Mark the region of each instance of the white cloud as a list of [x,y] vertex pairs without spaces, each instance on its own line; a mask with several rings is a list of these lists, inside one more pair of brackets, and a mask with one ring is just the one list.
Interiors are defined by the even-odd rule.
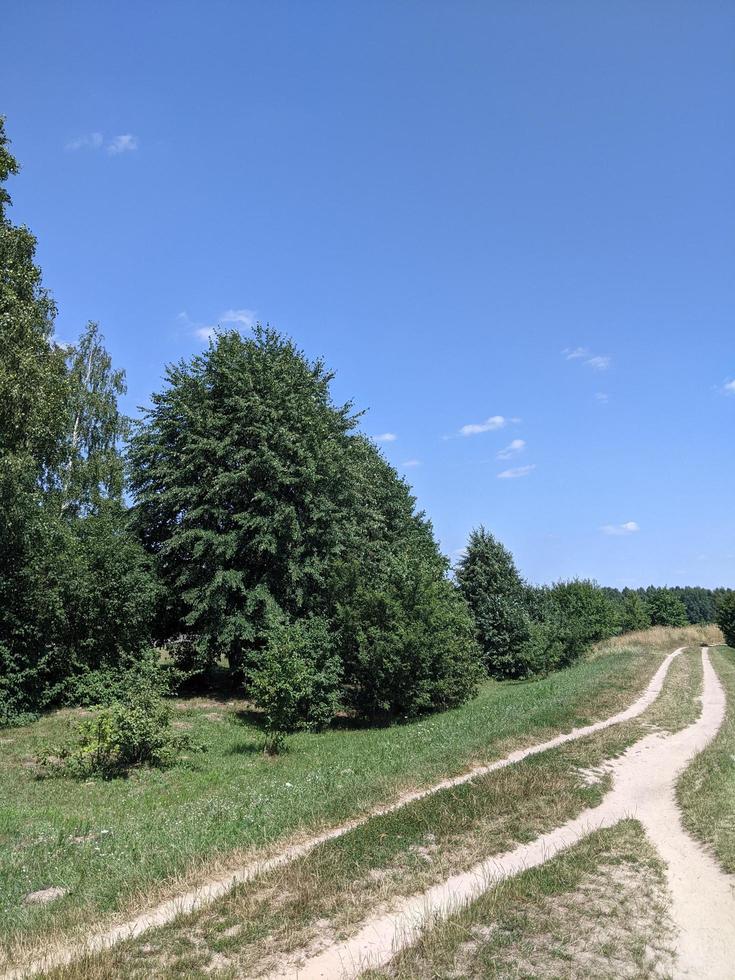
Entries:
[[600,529],[602,533],[611,536],[625,536],[639,531],[640,528],[636,521],[629,521],[621,524],[609,524],[603,525]]
[[398,437],[395,433],[389,432],[384,432],[386,433],[379,434],[372,437],[374,441],[379,442],[392,442],[396,441]]
[[735,379],[725,382],[722,389],[725,394],[730,394],[735,395]]
[[256,315],[255,311],[248,309],[230,309],[223,312],[219,318],[219,322],[225,324],[238,324],[250,330],[255,325],[256,319]]
[[417,467],[421,465],[421,461],[417,459],[410,459],[403,462],[402,466],[405,468],[413,468]]
[[513,439],[506,447],[498,452],[496,456],[497,459],[504,460],[510,459],[522,452],[525,449],[526,445],[525,441],[521,439]]
[[594,355],[587,347],[579,347],[575,348],[566,348],[561,352],[567,360],[582,360],[585,365],[596,371],[603,371],[608,369],[612,363],[612,358],[608,355]]
[[497,474],[497,479],[512,479],[521,478],[527,476],[536,468],[535,464],[531,464],[522,466],[505,470]]
[[88,134],[79,136],[66,144],[66,151],[77,151],[83,149],[98,149],[103,145],[104,139],[103,134],[99,132],[93,132]]
[[605,404],[609,401],[609,397],[607,393],[601,392],[597,392],[595,395],[595,399],[601,404]]
[[483,422],[479,423],[467,424],[460,428],[459,433],[463,436],[468,436],[496,430],[503,428],[510,423],[515,423],[520,421],[520,419],[514,418],[507,418],[500,415],[490,417]]
[[134,151],[138,149],[138,139],[135,135],[127,133],[119,135],[113,138],[107,145],[107,152],[111,155],[117,155],[122,153]]
[[204,341],[207,342],[215,336],[215,329],[212,327],[206,326],[196,328],[194,332],[195,336]]

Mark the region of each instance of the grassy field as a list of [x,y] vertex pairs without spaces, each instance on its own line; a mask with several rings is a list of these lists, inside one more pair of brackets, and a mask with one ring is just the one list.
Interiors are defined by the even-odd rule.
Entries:
[[[545,679],[518,684],[485,684],[478,698],[461,709],[408,725],[379,730],[336,730],[320,735],[297,736],[288,755],[272,761],[261,754],[262,736],[240,703],[200,699],[177,702],[177,721],[206,746],[206,753],[193,757],[186,766],[163,772],[141,770],[126,780],[78,782],[69,779],[38,781],[32,762],[34,755],[63,736],[78,713],[60,712],[23,729],[5,732],[0,767],[0,793],[7,802],[0,813],[0,925],[8,953],[34,945],[43,937],[118,914],[127,914],[260,848],[309,829],[341,821],[409,787],[424,785],[565,729],[605,716],[627,705],[645,685],[661,658],[682,636],[632,638],[628,649],[618,648]],[[50,885],[68,888],[70,893],[50,906],[25,906],[24,894]]]
[[413,803],[392,814],[377,817],[338,840],[328,842],[300,860],[240,887],[214,905],[101,955],[89,957],[52,975],[67,980],[114,977],[204,977],[215,968],[221,976],[258,975],[333,938],[348,936],[366,915],[401,896],[413,894],[517,843],[530,840],[600,801],[609,785],[608,776],[591,781],[581,776],[649,731],[652,725],[673,731],[691,722],[698,712],[695,697],[702,683],[698,650],[674,660],[662,695],[642,717],[526,760],[521,763]]
[[721,646],[712,651],[712,662],[726,691],[728,703],[725,721],[718,735],[708,748],[697,757],[681,777],[676,791],[686,828],[696,837],[710,846],[724,869],[735,874],[735,650]]

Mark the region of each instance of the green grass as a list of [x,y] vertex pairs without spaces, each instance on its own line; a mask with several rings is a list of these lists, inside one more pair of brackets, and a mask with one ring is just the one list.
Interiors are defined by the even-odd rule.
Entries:
[[395,958],[388,968],[362,973],[363,980],[417,980],[453,977],[482,980],[520,978],[573,978],[591,980],[615,980],[622,976],[643,980],[670,974],[672,937],[667,915],[664,867],[636,821],[628,819],[607,830],[597,832],[553,860],[494,887],[466,909],[424,933],[420,940]]
[[690,765],[680,779],[677,789],[678,802],[682,810],[684,825],[693,835],[711,847],[722,866],[728,872],[735,873],[735,650],[721,646],[711,651],[711,659],[725,690],[727,698],[727,709],[724,723],[715,739]]
[[[460,709],[404,726],[369,730],[340,730],[294,737],[289,754],[272,761],[262,755],[262,735],[242,712],[242,704],[197,700],[177,703],[177,718],[207,750],[184,766],[166,771],[139,770],[126,780],[78,782],[69,779],[37,780],[31,759],[64,737],[79,713],[59,712],[25,728],[4,732],[0,741],[0,928],[8,953],[48,936],[117,914],[128,914],[242,856],[305,830],[339,822],[393,797],[404,788],[426,785],[528,743],[605,716],[627,705],[646,684],[660,660],[642,647],[632,651],[620,650],[541,680],[512,684],[487,683],[476,700]],[[69,894],[49,906],[23,905],[24,894],[53,885],[69,888]]]
[[578,774],[619,753],[647,732],[650,725],[675,730],[691,722],[698,712],[695,697],[701,686],[701,662],[697,651],[680,656],[671,667],[662,696],[640,719],[619,725],[403,807],[400,811],[378,817],[338,839],[329,841],[302,858],[238,888],[215,904],[102,955],[89,957],[52,975],[60,980],[117,977],[176,976],[205,977],[214,966],[231,976],[254,975],[272,968],[327,936],[348,936],[367,913],[400,896],[414,894],[516,844],[531,840],[599,802],[609,786],[609,777],[587,786]]

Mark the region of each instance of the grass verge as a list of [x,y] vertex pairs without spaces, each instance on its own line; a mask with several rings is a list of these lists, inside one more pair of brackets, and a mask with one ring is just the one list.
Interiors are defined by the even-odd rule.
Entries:
[[710,846],[723,868],[730,873],[735,873],[735,650],[721,646],[711,651],[713,665],[726,692],[727,706],[725,721],[713,742],[699,754],[682,775],[677,786],[677,797],[685,826],[692,835]]
[[166,976],[204,977],[216,969],[223,976],[255,975],[301,957],[335,939],[346,937],[364,918],[368,908],[373,915],[399,897],[414,894],[492,855],[537,837],[600,801],[609,786],[609,777],[596,768],[654,727],[675,730],[692,722],[699,712],[695,697],[701,687],[701,661],[696,650],[674,660],[662,695],[641,718],[530,758],[514,766],[413,803],[396,812],[376,818],[339,839],[328,842],[301,859],[238,888],[215,904],[102,955],[88,957],[51,975],[59,979]]
[[672,930],[666,913],[667,902],[664,867],[636,821],[628,819],[607,830],[597,832],[553,860],[494,887],[466,909],[424,933],[419,941],[395,958],[386,970],[364,972],[363,980],[412,980],[455,977],[487,980],[491,978],[574,978],[578,980],[611,980],[668,976],[672,960]]

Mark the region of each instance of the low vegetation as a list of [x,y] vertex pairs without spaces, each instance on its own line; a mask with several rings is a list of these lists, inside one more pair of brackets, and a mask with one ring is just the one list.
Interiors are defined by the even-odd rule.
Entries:
[[712,662],[727,694],[727,708],[725,722],[713,742],[693,760],[679,781],[677,793],[685,827],[696,837],[710,847],[723,868],[730,873],[735,872],[735,650],[721,646],[711,651]]

